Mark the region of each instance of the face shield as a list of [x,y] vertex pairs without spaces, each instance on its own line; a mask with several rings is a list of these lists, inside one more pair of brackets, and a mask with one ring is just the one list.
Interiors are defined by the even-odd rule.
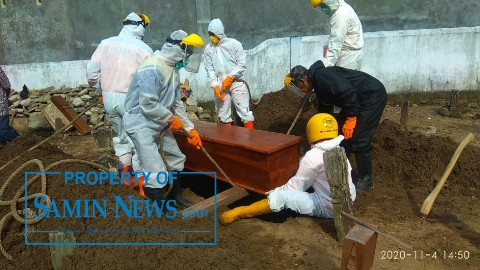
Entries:
[[144,41],[146,43],[152,43],[153,40],[152,37],[150,29],[150,27],[146,27],[145,30],[144,37],[143,35],[142,41]]
[[[302,98],[306,96],[308,92],[308,88],[306,88],[305,82],[301,81],[305,74],[302,72],[303,73],[294,74],[297,76],[293,77],[289,73],[287,74],[284,79],[284,86],[288,89]],[[302,85],[303,87],[301,90],[297,85]]]
[[202,59],[203,49],[204,44],[203,39],[199,36],[195,34],[190,34],[190,35],[181,40],[181,46],[184,51],[183,67],[189,72],[198,73],[200,64]]

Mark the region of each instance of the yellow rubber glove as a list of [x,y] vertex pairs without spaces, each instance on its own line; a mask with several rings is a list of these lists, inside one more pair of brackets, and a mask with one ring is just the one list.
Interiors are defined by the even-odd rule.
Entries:
[[214,92],[216,97],[221,100],[226,96],[226,94],[221,92],[218,86],[214,86],[216,87],[213,87]]
[[223,82],[222,85],[222,90],[224,91],[231,86],[234,80],[235,79],[231,76],[227,76]]
[[284,85],[285,87],[289,87],[291,83],[292,79],[290,76],[290,73],[288,73],[284,78]]
[[169,128],[172,130],[178,130],[182,129],[183,125],[183,124],[179,118],[178,116],[174,116],[173,119],[173,121],[169,123]]
[[343,126],[342,131],[345,138],[345,139],[349,140],[348,139],[352,138],[353,134],[353,131],[356,125],[357,118],[355,117],[347,117],[347,118]]
[[190,136],[191,134],[192,138],[187,137],[187,141],[199,150],[202,146],[202,143],[200,137],[198,133],[195,129],[192,129],[190,132]]

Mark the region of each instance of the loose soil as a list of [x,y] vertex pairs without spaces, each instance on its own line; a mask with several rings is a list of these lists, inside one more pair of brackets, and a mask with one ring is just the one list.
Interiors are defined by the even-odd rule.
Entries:
[[[407,132],[399,127],[400,107],[391,104],[387,106],[382,121],[373,139],[373,175],[376,188],[358,196],[354,204],[356,216],[392,235],[414,246],[414,250],[407,249],[379,235],[372,269],[479,269],[480,261],[480,174],[478,158],[480,154],[480,119],[441,117],[435,112],[443,105],[410,107]],[[217,226],[217,234],[213,235],[215,216],[199,219],[127,218],[125,212],[120,212],[120,218],[114,218],[115,212],[107,211],[107,217],[85,218],[61,219],[47,218],[28,226],[28,241],[48,242],[48,234],[33,231],[89,228],[96,229],[164,229],[175,228],[210,231],[203,233],[92,233],[75,233],[76,242],[212,242],[216,238],[216,246],[76,246],[73,255],[64,257],[64,269],[320,269],[340,269],[342,246],[337,244],[334,220],[306,217],[287,211],[239,221],[227,226]],[[1,185],[14,170],[30,159],[40,159],[46,167],[54,161],[77,158],[91,160],[110,153],[94,152],[95,144],[91,136],[69,136],[59,137],[31,152],[25,151],[44,138],[31,134],[25,134],[0,150],[0,166],[22,153],[20,158],[2,171]],[[14,259],[10,261],[0,257],[0,269],[52,269],[49,246],[24,246],[23,225],[12,218],[5,225],[1,234],[1,244]],[[283,133],[287,132],[303,101],[288,90],[265,95],[254,111],[255,128]],[[56,201],[82,199],[108,200],[108,207],[115,207],[115,194],[127,202],[130,196],[138,200],[142,199],[136,191],[123,186],[106,184],[93,186],[64,184],[61,176],[49,175],[47,179],[47,194]],[[463,151],[433,206],[436,212],[454,212],[462,216],[462,221],[453,223],[431,223],[418,216],[421,205],[441,177],[458,145],[470,131],[477,137]],[[213,194],[213,182],[208,176],[184,175],[185,196],[196,203]],[[314,113],[316,100],[305,104],[304,111],[291,134],[305,137],[305,123]],[[1,200],[10,200],[23,185],[23,174],[13,179]],[[70,163],[51,169],[57,171],[94,171],[90,165]],[[232,204],[228,208],[249,204],[265,197],[257,194],[250,195]],[[401,259],[388,259],[387,251],[397,252],[403,251],[411,255]],[[469,259],[448,258],[449,252],[468,252]],[[41,191],[39,180],[28,187],[28,193]],[[9,206],[0,206],[0,217],[4,216],[11,211]],[[437,251],[437,258],[420,258],[420,252],[432,254]],[[218,192],[228,188],[227,184],[219,182]],[[38,166],[30,165],[25,171],[39,171]],[[225,211],[228,207],[219,207],[218,213]],[[18,209],[22,209],[24,203],[18,203]]]

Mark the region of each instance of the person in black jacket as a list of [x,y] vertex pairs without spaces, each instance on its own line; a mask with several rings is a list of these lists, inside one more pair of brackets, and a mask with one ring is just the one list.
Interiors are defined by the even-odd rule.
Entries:
[[305,93],[313,90],[318,98],[318,113],[331,113],[332,105],[336,112],[341,109],[336,117],[339,127],[342,126],[342,132],[345,138],[341,145],[345,150],[348,158],[352,152],[356,157],[358,181],[355,182],[357,192],[362,192],[373,188],[371,151],[372,151],[371,140],[378,126],[386,104],[387,98],[386,90],[383,84],[378,80],[372,76],[364,72],[344,68],[336,66],[325,68],[323,61],[317,61],[308,69],[300,65],[294,67],[288,75],[291,86],[296,87]]

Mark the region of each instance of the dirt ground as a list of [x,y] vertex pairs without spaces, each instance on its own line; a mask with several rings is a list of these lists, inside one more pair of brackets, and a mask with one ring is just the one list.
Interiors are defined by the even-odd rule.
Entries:
[[[413,106],[409,108],[408,132],[399,127],[401,107],[391,104],[386,107],[382,121],[373,139],[373,176],[376,188],[358,196],[354,204],[356,216],[395,237],[414,246],[414,249],[408,249],[379,234],[373,269],[479,269],[480,261],[480,172],[478,158],[480,154],[480,120],[467,117],[462,118],[444,117],[436,114],[442,104],[431,106]],[[73,254],[64,258],[64,269],[188,269],[340,269],[342,247],[336,240],[334,220],[301,216],[289,211],[238,221],[228,226],[217,225],[216,244],[211,246],[76,246]],[[210,231],[203,233],[91,233],[75,232],[76,242],[153,242],[157,241],[184,242],[210,242],[214,240],[214,216],[200,219],[128,218],[124,214],[114,219],[114,213],[108,212],[108,217],[61,219],[50,217],[28,226],[30,242],[48,242],[48,233],[38,231],[80,228],[157,229],[175,228]],[[0,150],[0,167],[21,153],[21,157],[2,171],[2,185],[17,167],[34,158],[41,160],[45,167],[56,161],[77,158],[89,161],[110,153],[95,152],[95,142],[91,136],[62,135],[44,146],[30,152],[25,151],[44,138],[31,134],[24,135]],[[5,224],[1,233],[1,245],[14,258],[11,262],[0,256],[0,269],[52,269],[49,246],[28,246],[24,245],[23,224],[11,218]],[[286,133],[301,104],[301,99],[288,92],[282,91],[275,94],[265,95],[255,110],[255,128]],[[114,194],[126,201],[131,194],[134,199],[141,199],[137,192],[123,186],[106,184],[94,186],[76,185],[64,185],[61,176],[49,175],[47,179],[47,195],[56,200],[94,199],[101,200],[108,199],[108,207],[114,207]],[[432,209],[438,212],[455,212],[461,216],[462,222],[433,223],[419,217],[420,207],[443,173],[457,147],[470,131],[477,137],[466,147],[434,204]],[[186,197],[196,202],[213,195],[213,181],[207,176],[189,175],[184,183]],[[307,121],[315,112],[315,99],[306,106],[291,135],[305,136],[304,129]],[[11,200],[24,181],[22,174],[14,178],[0,199],[4,201]],[[74,162],[57,166],[51,171],[94,171],[91,166]],[[237,206],[249,204],[265,197],[254,193],[226,207],[219,207],[218,213]],[[40,191],[40,179],[28,187],[28,195]],[[0,218],[12,212],[8,204],[0,207]],[[469,258],[449,257],[451,252],[461,253]],[[227,184],[218,182],[218,192],[227,189]],[[39,171],[38,165],[28,165],[28,171]],[[390,259],[388,251],[402,256]],[[428,258],[420,258],[421,252],[431,254]],[[23,209],[24,203],[18,203],[18,209]]]

